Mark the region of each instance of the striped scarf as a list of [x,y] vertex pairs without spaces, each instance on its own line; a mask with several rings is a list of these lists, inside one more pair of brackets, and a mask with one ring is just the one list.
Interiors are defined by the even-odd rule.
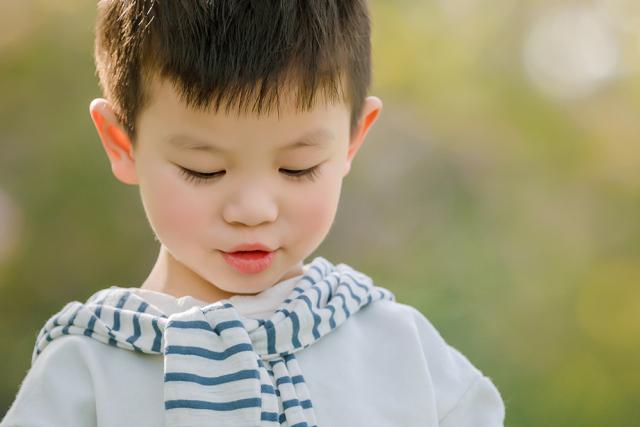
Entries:
[[307,386],[295,356],[296,352],[309,346],[339,326],[358,311],[377,300],[396,300],[392,291],[374,285],[371,278],[345,264],[334,265],[322,257],[315,257],[289,296],[268,319],[252,319],[240,315],[230,300],[223,300],[201,307],[195,307],[169,316],[127,289],[115,286],[95,293],[85,304],[75,301],[68,304],[48,321],[39,333],[33,353],[32,363],[53,339],[67,334],[84,335],[110,345],[137,352],[164,355],[164,390],[166,426],[313,426],[317,423]]

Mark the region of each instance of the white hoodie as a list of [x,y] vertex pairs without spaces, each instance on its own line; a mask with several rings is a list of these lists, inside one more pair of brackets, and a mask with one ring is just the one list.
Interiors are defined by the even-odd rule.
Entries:
[[[460,353],[446,343],[427,319],[413,307],[393,301],[384,300],[363,308],[338,328],[311,346],[295,353],[312,399],[318,425],[324,427],[357,426],[375,427],[379,426],[420,427],[434,426],[465,427],[496,427],[504,424],[504,405],[495,386]],[[12,406],[1,423],[1,427],[80,426],[120,427],[125,426],[156,427],[164,425],[163,356],[137,353],[110,346],[82,335],[68,335],[53,340],[36,360],[24,380]],[[281,282],[257,295],[249,296],[238,295],[229,298],[241,315],[257,319],[273,312],[290,293],[301,275]],[[207,304],[187,296],[180,298],[139,288],[129,289],[168,315]]]

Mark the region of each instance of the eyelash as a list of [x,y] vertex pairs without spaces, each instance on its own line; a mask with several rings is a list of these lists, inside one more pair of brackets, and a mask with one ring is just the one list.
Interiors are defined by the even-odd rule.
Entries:
[[[179,169],[187,181],[197,184],[204,183],[224,174],[224,171],[220,172],[204,173],[195,171],[179,166]],[[318,173],[319,164],[310,168],[301,170],[296,170],[280,169],[281,171],[285,171],[287,177],[296,180],[306,179],[310,181],[315,181]]]

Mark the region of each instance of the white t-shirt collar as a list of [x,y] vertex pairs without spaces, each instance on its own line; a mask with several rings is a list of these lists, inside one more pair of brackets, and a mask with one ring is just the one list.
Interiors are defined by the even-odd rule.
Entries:
[[[236,308],[241,315],[250,318],[265,318],[275,311],[278,307],[290,294],[298,281],[307,271],[309,265],[303,265],[303,274],[281,281],[255,295],[234,295],[228,299]],[[210,304],[189,296],[176,297],[165,293],[141,288],[128,288],[149,303],[155,306],[167,315],[179,312],[185,311],[195,306],[205,306]]]

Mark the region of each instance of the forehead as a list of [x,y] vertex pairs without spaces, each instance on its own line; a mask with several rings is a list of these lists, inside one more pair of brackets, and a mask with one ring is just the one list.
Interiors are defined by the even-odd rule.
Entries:
[[[214,151],[222,152],[239,142],[244,147],[272,145],[284,150],[287,146],[291,149],[313,146],[320,147],[331,141],[348,135],[350,116],[349,108],[343,101],[329,102],[320,96],[308,111],[300,111],[296,104],[296,100],[291,91],[283,91],[277,109],[261,113],[241,112],[232,108],[227,112],[222,106],[217,112],[212,108],[199,110],[189,107],[171,82],[167,80],[154,79],[150,83],[150,101],[139,117],[139,129],[141,137],[147,136],[161,143],[170,145],[177,149]],[[217,146],[219,150],[206,147]]]
[[[218,93],[212,89],[210,99],[199,99],[205,97],[198,92],[198,106],[188,103],[187,98],[194,99],[194,92],[182,86],[178,87],[173,81],[165,78],[160,78],[157,72],[153,72],[145,79],[144,92],[146,100],[145,105],[159,104],[164,107],[170,107],[174,110],[183,110],[192,113],[219,113],[237,117],[252,116],[266,117],[274,115],[278,116],[301,115],[310,111],[321,110],[334,106],[343,107],[350,111],[350,106],[346,105],[345,98],[346,88],[342,84],[340,89],[333,89],[319,85],[313,94],[313,100],[312,105],[308,105],[308,87],[301,91],[299,83],[291,82],[279,85],[275,94],[267,90],[264,94],[260,93],[261,88],[259,83],[255,87],[240,90],[233,88],[229,97],[224,93]],[[216,100],[219,107],[215,108]]]

